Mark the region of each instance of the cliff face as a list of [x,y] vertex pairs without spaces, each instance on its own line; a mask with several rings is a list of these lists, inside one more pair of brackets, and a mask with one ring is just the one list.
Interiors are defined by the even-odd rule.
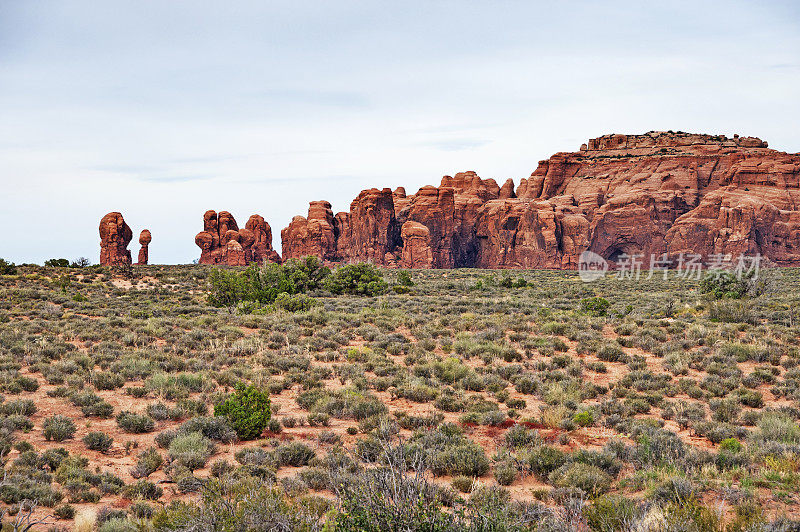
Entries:
[[328,202],[312,202],[308,218],[296,217],[282,234],[283,259],[313,254],[329,261],[369,261],[385,266],[450,268],[457,267],[508,268],[576,268],[580,253],[588,249],[612,261],[624,254],[643,254],[646,265],[650,256],[666,253],[674,258],[682,254],[761,254],[776,264],[800,266],[800,155],[774,151],[758,138],[653,132],[642,135],[608,135],[588,141],[578,152],[558,153],[539,163],[538,168],[516,188],[510,179],[501,187],[492,179],[481,179],[472,171],[444,177],[439,187],[427,186],[409,197],[403,189],[363,190],[345,213],[334,215]]

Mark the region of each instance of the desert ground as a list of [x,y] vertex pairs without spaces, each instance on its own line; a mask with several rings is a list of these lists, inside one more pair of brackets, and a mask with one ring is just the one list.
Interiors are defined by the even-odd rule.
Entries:
[[[800,269],[762,270],[759,289],[736,297],[704,292],[701,281],[660,274],[634,279],[605,278],[587,284],[571,271],[379,270],[389,289],[379,295],[334,295],[321,288],[306,293],[314,305],[298,309],[278,305],[215,307],[209,303],[209,281],[215,268],[203,266],[135,266],[125,272],[102,267],[58,268],[23,265],[0,279],[0,370],[3,479],[0,492],[6,530],[69,530],[403,530],[404,519],[427,524],[424,530],[794,530],[792,520],[800,519],[800,315]],[[214,408],[244,382],[270,394],[270,418],[263,432],[244,440]]]

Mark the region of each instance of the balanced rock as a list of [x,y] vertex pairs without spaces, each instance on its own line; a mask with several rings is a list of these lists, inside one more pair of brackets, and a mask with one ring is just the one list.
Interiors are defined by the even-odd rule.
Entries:
[[138,259],[136,264],[141,265],[148,265],[149,255],[148,246],[152,239],[150,231],[145,228],[140,234],[139,240],[140,246],[140,250],[138,254]]

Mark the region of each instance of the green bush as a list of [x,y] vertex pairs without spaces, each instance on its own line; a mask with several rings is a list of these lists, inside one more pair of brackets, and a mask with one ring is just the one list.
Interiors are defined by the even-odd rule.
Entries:
[[598,467],[582,463],[567,463],[557,469],[549,474],[548,479],[553,486],[564,488],[577,488],[588,494],[595,496],[604,493],[610,488],[612,479],[609,474]]
[[734,453],[738,453],[743,447],[740,441],[734,438],[728,438],[721,441],[719,445],[719,449],[722,450],[729,451]]
[[409,271],[405,270],[399,270],[397,276],[397,281],[400,286],[409,287],[414,286],[414,283],[412,279]]
[[595,499],[591,504],[586,506],[583,513],[587,523],[592,531],[601,532],[616,532],[622,530],[629,530],[632,523],[636,522],[644,513],[642,509],[635,501],[620,495],[603,495]]
[[215,451],[215,447],[213,442],[198,432],[193,432],[188,434],[175,437],[170,444],[168,453],[172,463],[185,467],[191,471],[204,467]]
[[75,507],[69,504],[63,504],[54,509],[53,513],[57,519],[73,519],[76,512]]
[[291,311],[309,310],[315,303],[311,299],[297,295],[321,288],[323,281],[331,272],[315,257],[306,257],[302,259],[291,259],[283,264],[270,263],[260,266],[253,264],[245,271],[240,273],[230,270],[215,268],[209,276],[210,292],[207,299],[211,305],[217,307],[227,307],[232,313],[241,303],[250,302],[256,305],[275,304],[280,308]]
[[277,447],[275,451],[276,457],[280,465],[285,465],[297,467],[306,465],[314,458],[316,454],[313,449],[302,443],[298,442],[288,442]]
[[231,312],[243,301],[245,300],[248,293],[248,285],[245,277],[235,271],[217,268],[212,270],[209,276],[210,291],[207,298],[210,305],[217,307],[225,307]]
[[130,485],[125,488],[125,495],[133,499],[158,500],[163,494],[163,489],[152,482],[145,480],[139,480],[139,481]]
[[259,437],[267,426],[271,415],[269,394],[251,385],[238,385],[235,394],[218,403],[214,407],[214,416],[224,416],[229,422],[241,440],[249,440]]
[[16,266],[13,262],[9,262],[4,259],[0,258],[0,275],[17,275],[17,270]]
[[367,296],[374,296],[383,294],[388,291],[388,285],[379,271],[374,265],[364,263],[342,266],[336,269],[326,278],[324,286],[329,291],[334,294],[343,294]]
[[93,384],[97,390],[114,390],[124,385],[125,379],[122,374],[114,373],[105,373],[99,372],[94,374],[92,381]]
[[460,475],[455,477],[451,480],[451,484],[453,488],[462,493],[468,493],[472,490],[475,480],[471,477]]
[[601,297],[594,297],[590,298],[581,299],[581,310],[586,313],[595,316],[605,316],[610,305],[610,302]]
[[563,465],[566,461],[566,457],[565,453],[558,449],[547,445],[540,445],[529,450],[525,455],[525,461],[528,468],[536,475],[541,478],[546,478],[550,473]]
[[90,432],[82,439],[88,449],[97,451],[104,453],[109,450],[113,442],[113,438],[105,433],[99,432]]
[[44,262],[44,266],[49,267],[53,267],[66,268],[70,266],[70,260],[63,258],[57,258],[59,259],[53,258],[55,259],[49,259]]
[[573,417],[573,421],[578,425],[582,427],[587,427],[593,425],[595,421],[593,412],[589,411],[577,412]]
[[141,415],[126,411],[122,411],[117,415],[116,419],[118,426],[127,432],[132,433],[146,433],[152,431],[155,425],[154,420],[148,416],[144,415]]
[[502,486],[507,486],[513,483],[517,476],[517,468],[513,462],[509,460],[505,460],[498,463],[494,466],[494,476],[498,484]]
[[699,288],[701,293],[707,294],[716,299],[728,298],[735,299],[739,299],[748,293],[748,278],[745,276],[738,276],[731,272],[716,271],[708,274],[701,280]]
[[303,294],[291,295],[285,292],[281,292],[275,299],[274,305],[288,312],[298,312],[307,311],[319,304],[317,301]]
[[157,470],[163,463],[163,459],[160,453],[154,447],[150,447],[139,454],[136,465],[132,468],[130,472],[133,478],[140,479],[148,476]]
[[56,414],[46,419],[43,423],[43,433],[46,440],[60,442],[73,437],[76,431],[76,427],[73,421],[67,416]]

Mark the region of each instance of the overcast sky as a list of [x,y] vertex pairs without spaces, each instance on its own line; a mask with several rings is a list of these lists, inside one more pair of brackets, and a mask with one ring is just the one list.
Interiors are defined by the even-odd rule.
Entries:
[[275,246],[280,252],[280,230],[297,214],[305,214],[310,200],[327,199],[341,212],[362,188],[404,185],[410,194],[425,184],[438,184],[442,175],[470,169],[499,181],[524,178],[555,151],[574,151],[589,138],[604,134],[670,130],[759,136],[781,151],[800,152],[800,9],[797,2],[575,2],[319,1],[68,1],[0,0],[0,256],[16,262],[40,262],[53,257],[99,259],[98,221],[108,211],[121,211],[136,236],[130,248],[136,257],[140,229],[152,230],[151,263],[188,263],[200,255],[194,241],[206,209],[230,210],[242,227],[252,213],[262,214],[273,227]]

